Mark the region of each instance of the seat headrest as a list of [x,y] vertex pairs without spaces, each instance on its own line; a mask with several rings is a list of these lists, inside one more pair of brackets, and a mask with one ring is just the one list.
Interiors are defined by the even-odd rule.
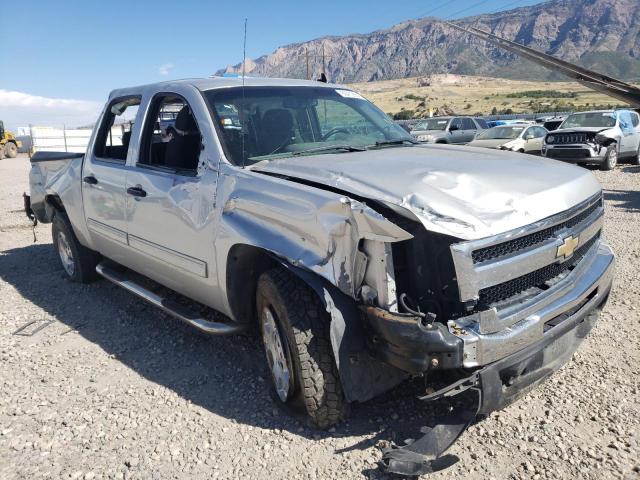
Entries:
[[179,112],[175,120],[174,127],[177,132],[182,135],[185,135],[197,133],[197,125],[190,110],[188,106],[184,106]]
[[272,109],[267,111],[266,111],[262,118],[262,122],[266,125],[273,128],[274,127],[281,131],[288,131],[292,129],[293,125],[293,119],[292,115],[290,111],[286,109]]

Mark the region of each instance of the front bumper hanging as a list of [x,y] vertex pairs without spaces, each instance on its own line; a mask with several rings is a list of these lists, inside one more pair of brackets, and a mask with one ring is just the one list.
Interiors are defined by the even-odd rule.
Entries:
[[424,401],[430,402],[457,395],[468,390],[476,395],[476,403],[465,410],[454,412],[435,427],[422,427],[421,432],[425,435],[411,444],[403,447],[394,446],[384,451],[382,466],[388,472],[404,475],[420,475],[444,469],[456,462],[457,458],[451,455],[442,456],[479,415],[487,415],[508,405],[531,390],[568,362],[598,319],[599,313],[608,299],[609,289],[598,293],[598,299],[548,331],[542,340],[520,351],[476,371],[471,375],[429,395],[419,398]]

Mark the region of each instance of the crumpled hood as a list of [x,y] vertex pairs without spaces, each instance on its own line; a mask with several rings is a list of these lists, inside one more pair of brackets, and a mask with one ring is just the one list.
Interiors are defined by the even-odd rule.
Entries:
[[409,210],[429,230],[468,240],[491,236],[530,224],[570,208],[601,191],[600,184],[588,170],[554,160],[502,151],[444,145],[421,145],[412,147],[386,148],[361,152],[282,158],[254,165],[251,170],[297,178],[332,187],[364,197]]
[[602,132],[613,129],[614,127],[605,128],[601,127],[578,127],[574,128],[559,129],[548,133],[551,135],[558,133],[585,133],[583,132],[597,133]]

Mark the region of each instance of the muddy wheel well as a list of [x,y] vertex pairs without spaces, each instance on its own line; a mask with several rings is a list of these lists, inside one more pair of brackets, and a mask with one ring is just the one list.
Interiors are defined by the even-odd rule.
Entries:
[[67,213],[62,202],[59,196],[52,194],[54,195],[47,195],[45,198],[45,212],[48,222],[52,221],[54,216],[57,211]]
[[264,272],[277,266],[277,263],[270,254],[261,248],[249,245],[239,244],[232,247],[227,258],[226,281],[226,289],[228,293],[228,300],[236,321],[243,323],[250,323],[256,319],[255,309],[256,287],[259,276]]

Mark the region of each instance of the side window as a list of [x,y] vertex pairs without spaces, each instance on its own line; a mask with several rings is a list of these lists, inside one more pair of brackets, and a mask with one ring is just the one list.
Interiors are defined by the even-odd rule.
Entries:
[[454,127],[454,129],[461,130],[462,128],[462,122],[460,118],[454,118],[451,123],[451,127]]
[[[315,107],[315,111],[320,131],[321,136],[328,141],[335,141],[350,137],[355,135],[362,136],[365,143],[373,143],[379,140],[384,140],[384,134],[381,130],[359,113],[352,107],[343,102],[330,99],[320,99]],[[296,132],[296,137],[300,136],[304,137],[304,131]],[[299,117],[304,119],[304,114]]]
[[475,121],[478,124],[480,128],[484,129],[488,129],[489,127],[487,123],[484,119],[480,118],[476,118]]
[[98,158],[125,163],[127,156],[128,148],[131,136],[131,132],[137,115],[140,102],[140,97],[132,97],[117,99],[110,104],[100,126],[96,140],[94,151],[94,155]]
[[138,166],[152,167],[183,174],[192,175],[196,174],[200,158],[202,143],[201,135],[194,116],[189,105],[182,97],[172,94],[159,94],[152,101],[143,131]]
[[472,119],[470,118],[463,118],[462,120],[463,126],[463,130],[476,130],[477,128]]
[[535,133],[535,137],[533,138],[540,138],[544,137],[547,133],[547,132],[544,128],[540,127],[535,127],[536,132]]
[[631,114],[632,124],[634,127],[638,127],[640,124],[640,118],[637,113],[633,112]]
[[539,138],[543,136],[543,132],[544,132],[541,128],[537,127],[529,127],[526,131],[523,136],[524,139],[530,139]]
[[619,113],[619,119],[620,127],[623,131],[628,133],[628,132],[632,130],[632,120],[630,112],[626,111],[622,111],[620,112]]

